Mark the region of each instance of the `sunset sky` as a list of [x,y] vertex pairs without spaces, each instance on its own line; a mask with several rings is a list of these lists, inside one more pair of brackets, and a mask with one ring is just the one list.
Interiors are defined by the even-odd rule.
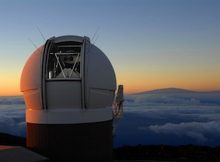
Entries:
[[95,0],[91,1],[87,0],[28,0],[19,1],[3,0],[0,3],[0,92],[0,96],[11,95],[21,95],[19,86],[21,71],[27,59],[35,49],[31,43],[30,39],[38,46],[42,45],[44,42],[37,28],[39,28],[47,39],[53,36],[70,35],[74,35],[87,36],[91,38],[96,34],[92,42],[96,45],[108,56],[114,67],[117,77],[117,84],[124,84],[126,93],[130,93],[169,87],[175,87],[203,91],[216,90],[220,90],[220,0]]

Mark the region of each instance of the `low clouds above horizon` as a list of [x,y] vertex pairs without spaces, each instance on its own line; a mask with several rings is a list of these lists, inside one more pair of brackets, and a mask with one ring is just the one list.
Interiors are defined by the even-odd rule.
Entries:
[[202,106],[206,105],[210,106],[211,105],[220,105],[220,92],[201,93],[199,92],[185,92],[179,93],[173,92],[167,92],[167,93],[162,91],[161,93],[155,93],[135,94],[126,96],[126,104],[132,105],[133,104],[155,105],[180,105],[202,105]]
[[8,105],[19,104],[20,106],[20,104],[24,105],[24,100],[22,96],[16,96],[14,97],[0,97],[0,106],[3,105]]

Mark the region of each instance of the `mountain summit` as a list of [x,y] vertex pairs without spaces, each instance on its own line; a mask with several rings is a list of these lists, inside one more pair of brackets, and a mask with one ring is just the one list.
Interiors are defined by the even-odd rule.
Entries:
[[171,94],[176,93],[195,93],[195,91],[188,90],[184,89],[176,88],[166,88],[162,89],[158,89],[150,91],[146,91],[138,93],[135,94],[147,94],[151,93],[156,94],[163,93],[161,94],[167,93],[165,94],[173,93]]

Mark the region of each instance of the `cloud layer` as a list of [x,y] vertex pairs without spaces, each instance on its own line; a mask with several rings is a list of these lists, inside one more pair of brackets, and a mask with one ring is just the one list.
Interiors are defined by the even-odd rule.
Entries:
[[14,97],[0,97],[0,107],[1,105],[0,109],[3,105],[16,105],[14,104],[18,105],[19,104],[24,105],[24,101],[23,97],[16,96]]
[[[133,96],[127,96],[124,106],[124,116],[120,121],[114,120],[114,146],[145,144],[160,144],[179,145],[190,144],[214,146],[220,146],[220,107],[217,103],[216,96],[208,99],[210,101],[205,104],[201,104],[201,97],[199,100],[199,104],[194,104],[197,102],[185,102],[181,104],[184,99],[178,99],[167,100],[167,97],[162,97],[166,94],[159,95],[158,93],[160,99],[154,96],[143,95]],[[25,112],[25,105],[22,97],[0,97],[0,132],[7,133],[24,137],[26,135]],[[168,102],[166,103],[158,102],[162,98]],[[180,104],[174,104],[173,100],[180,101]]]
[[172,123],[167,123],[163,125],[150,125],[148,128],[149,130],[159,134],[170,135],[170,136],[175,135],[182,137],[186,136],[191,138],[201,144],[208,142],[210,139],[210,135],[214,136],[217,135],[219,136],[220,134],[220,121],[210,121],[208,122],[188,122],[186,123],[184,122],[176,124]]
[[24,137],[26,134],[25,114],[25,108],[24,101],[22,97],[0,97],[0,132],[11,134]]
[[148,94],[128,95],[124,104],[124,117],[115,124],[115,130],[114,146],[145,144],[160,144],[179,145],[190,144],[214,146],[219,146],[220,144],[220,93],[157,93],[153,94]]

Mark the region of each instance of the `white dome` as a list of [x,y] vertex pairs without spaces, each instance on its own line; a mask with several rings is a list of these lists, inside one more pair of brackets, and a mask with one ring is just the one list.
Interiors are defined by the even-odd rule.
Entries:
[[73,122],[77,123],[80,122],[92,122],[102,120],[109,120],[112,116],[111,108],[115,93],[116,85],[116,80],[114,70],[110,62],[103,52],[94,45],[90,43],[89,38],[76,36],[62,36],[60,37],[55,37],[48,39],[44,46],[39,47],[30,57],[24,66],[21,78],[20,88],[24,95],[26,106],[26,118],[28,122],[37,123],[57,123],[62,122],[66,123]]

